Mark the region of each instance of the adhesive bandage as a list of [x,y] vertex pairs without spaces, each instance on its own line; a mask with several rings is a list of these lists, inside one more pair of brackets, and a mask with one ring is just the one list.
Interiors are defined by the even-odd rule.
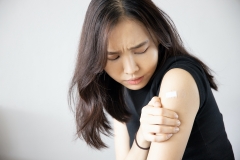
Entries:
[[184,90],[176,90],[178,91],[174,90],[176,91],[173,90],[172,91],[166,92],[165,93],[165,98],[184,98],[188,95],[187,94]]
[[177,97],[177,92],[175,91],[170,91],[172,92],[167,92],[166,94],[166,98],[172,98]]

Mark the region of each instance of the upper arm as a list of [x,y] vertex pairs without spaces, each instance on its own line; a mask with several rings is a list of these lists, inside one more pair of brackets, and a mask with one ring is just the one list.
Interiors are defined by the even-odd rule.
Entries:
[[[162,107],[171,110],[175,111],[179,115],[179,119],[181,122],[180,131],[167,141],[159,143],[153,142],[151,143],[151,147],[148,155],[148,159],[152,160],[153,159],[167,159],[176,160],[181,159],[185,150],[191,131],[196,114],[199,108],[200,102],[199,94],[197,86],[195,81],[191,75],[186,71],[182,69],[175,68],[167,72],[164,77],[162,82],[159,95],[161,99]],[[176,93],[177,97],[166,97],[166,93],[170,93],[168,92]]]
[[127,155],[130,149],[129,142],[129,137],[126,125],[125,123],[122,123],[118,121],[115,119],[113,119],[114,123],[114,138],[115,150],[115,154],[116,160],[120,160],[125,159],[125,158]]

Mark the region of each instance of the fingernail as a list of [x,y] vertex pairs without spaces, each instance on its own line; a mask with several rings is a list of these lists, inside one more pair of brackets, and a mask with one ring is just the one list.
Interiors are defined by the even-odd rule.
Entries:
[[177,126],[180,126],[181,122],[179,121],[177,121]]
[[180,130],[179,129],[177,126],[175,129],[175,133],[176,133]]
[[168,134],[167,138],[168,138],[172,137],[173,134]]
[[175,114],[175,117],[178,118],[178,116],[179,115]]

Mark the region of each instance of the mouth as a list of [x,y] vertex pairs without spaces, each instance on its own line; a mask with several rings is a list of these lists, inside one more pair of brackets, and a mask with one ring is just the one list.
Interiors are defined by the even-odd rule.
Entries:
[[143,75],[142,77],[131,79],[130,79],[126,81],[127,83],[132,85],[136,85],[140,83],[144,77]]

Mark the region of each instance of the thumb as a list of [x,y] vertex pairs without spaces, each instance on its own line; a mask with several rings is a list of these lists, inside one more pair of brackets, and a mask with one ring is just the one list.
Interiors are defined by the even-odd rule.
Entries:
[[152,98],[149,104],[154,107],[162,108],[160,107],[162,107],[161,102],[161,101],[160,97],[155,96],[155,97]]

